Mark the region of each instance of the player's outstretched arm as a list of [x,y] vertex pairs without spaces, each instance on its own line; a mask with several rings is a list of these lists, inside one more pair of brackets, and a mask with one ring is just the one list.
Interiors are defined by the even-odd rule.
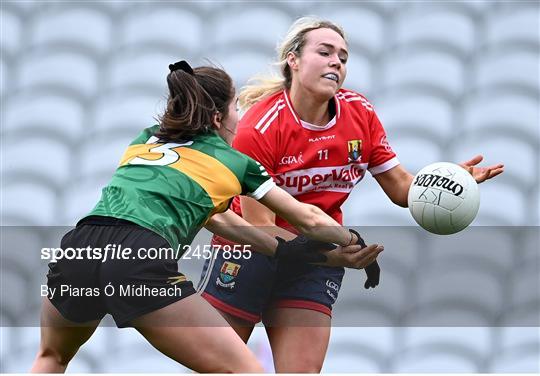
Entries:
[[402,165],[397,165],[391,169],[376,175],[374,177],[385,193],[389,197],[393,203],[402,207],[407,207],[408,203],[407,199],[410,186],[413,180],[414,176],[407,171]]
[[[409,190],[414,176],[407,171],[402,165],[398,165],[391,169],[377,175],[373,176],[389,198],[396,204],[402,207],[408,207],[407,199]],[[498,175],[504,171],[504,164],[497,164],[485,167],[476,166],[483,160],[483,156],[478,155],[473,158],[459,165],[468,171],[479,184]]]
[[254,226],[230,210],[223,213],[212,216],[205,226],[208,230],[218,235],[240,244],[247,244],[252,246],[255,251],[284,260],[297,262],[322,263],[329,265],[360,269],[370,264],[384,248],[374,244],[366,248],[356,245],[345,248],[339,248],[325,254],[319,253],[318,249],[329,249],[327,244],[321,242],[303,241],[294,235],[292,240],[286,241],[280,237],[275,238]]
[[239,244],[248,245],[252,246],[256,251],[269,256],[274,256],[278,243],[277,239],[254,226],[238,215],[231,210],[227,210],[226,212],[214,215],[210,219],[204,227],[213,233]]
[[350,232],[345,228],[341,227],[336,221],[325,213],[319,208],[315,206],[299,202],[292,196],[277,186],[273,188],[263,197],[258,201],[284,219],[309,238],[325,242],[334,243],[343,246],[348,246],[354,244],[358,241],[356,235]]

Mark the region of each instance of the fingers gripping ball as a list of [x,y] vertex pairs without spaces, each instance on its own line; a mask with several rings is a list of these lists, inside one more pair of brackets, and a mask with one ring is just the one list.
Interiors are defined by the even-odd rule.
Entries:
[[438,162],[427,166],[420,170],[414,178],[408,194],[408,206],[413,217],[420,226],[429,232],[441,235],[454,234],[466,228],[474,219],[478,212],[480,201],[478,186],[471,174],[457,164],[442,162]]

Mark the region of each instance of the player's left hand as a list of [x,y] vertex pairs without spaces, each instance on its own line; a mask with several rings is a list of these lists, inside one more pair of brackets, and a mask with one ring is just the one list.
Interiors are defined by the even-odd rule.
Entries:
[[[379,284],[380,278],[380,268],[376,259],[373,262],[365,267],[364,268],[367,278],[364,285],[365,289],[374,288]],[[359,233],[354,230],[350,229],[348,230],[353,233],[357,236],[358,240],[356,244],[361,245],[364,249],[366,247],[366,243],[362,238]]]
[[459,164],[462,167],[468,171],[473,177],[477,183],[481,183],[496,176],[500,174],[504,171],[504,165],[502,164],[493,165],[488,167],[476,167],[483,159],[483,155],[477,155],[470,160]]

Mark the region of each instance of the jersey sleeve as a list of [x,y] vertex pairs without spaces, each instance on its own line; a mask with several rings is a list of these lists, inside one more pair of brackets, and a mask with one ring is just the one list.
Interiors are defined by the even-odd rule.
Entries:
[[249,110],[240,121],[235,139],[234,138],[233,147],[237,150],[247,155],[262,164],[267,173],[273,177],[276,173],[276,143],[273,137],[275,137],[275,133],[269,132],[261,133],[255,126],[260,119],[256,111]]
[[399,162],[387,139],[386,133],[378,117],[374,111],[372,110],[369,128],[370,129],[371,149],[371,153],[368,164],[368,169],[372,175],[376,175],[386,171],[398,165]]
[[250,197],[259,200],[276,185],[265,169],[261,164],[246,155],[247,164],[245,173],[241,183],[242,185],[242,194]]

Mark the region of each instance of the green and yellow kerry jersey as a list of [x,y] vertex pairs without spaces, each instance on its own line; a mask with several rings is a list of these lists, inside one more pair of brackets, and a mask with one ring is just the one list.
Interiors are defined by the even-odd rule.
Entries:
[[175,250],[180,244],[190,244],[196,234],[213,214],[226,211],[233,196],[246,195],[260,200],[275,184],[262,166],[256,161],[232,148],[215,133],[196,136],[193,140],[180,143],[162,143],[154,134],[158,129],[157,125],[144,130],[127,148],[111,181],[102,191],[101,199],[88,215],[108,216],[128,220],[153,231],[165,238]]

